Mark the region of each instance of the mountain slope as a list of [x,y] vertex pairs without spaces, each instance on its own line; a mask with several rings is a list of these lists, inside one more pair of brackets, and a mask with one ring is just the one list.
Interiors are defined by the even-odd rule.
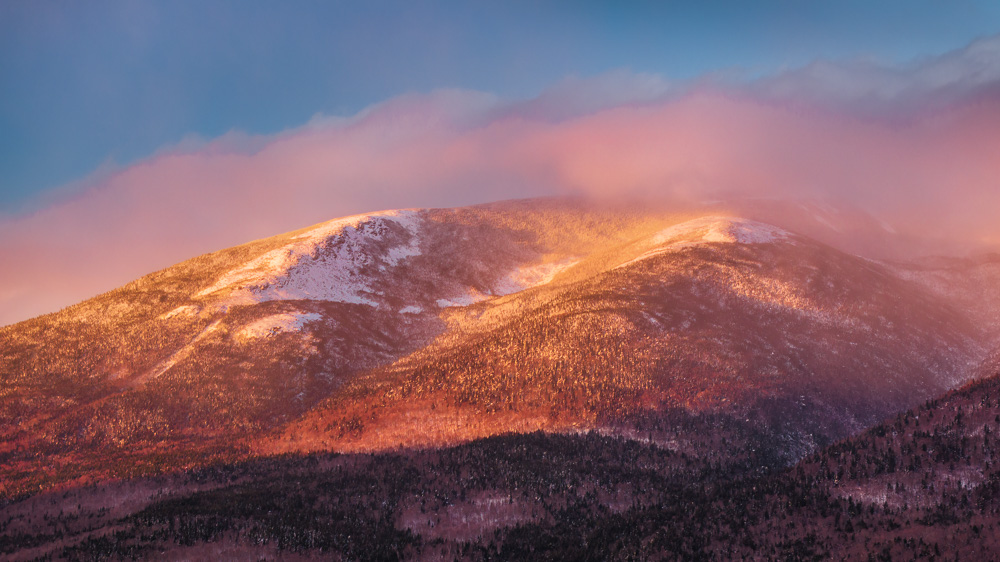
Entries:
[[749,469],[758,458],[741,465],[723,465],[652,443],[595,434],[515,434],[489,438],[450,448],[363,455],[283,456],[170,476],[41,495],[0,508],[0,552],[14,560],[54,554],[63,558],[123,557],[208,558],[300,557],[304,559],[356,558],[541,559],[760,559],[993,560],[998,547],[1000,473],[994,463],[1000,444],[1000,378],[992,361],[982,368],[992,375],[917,407],[804,459],[794,467],[764,474]]
[[949,302],[957,309],[962,311],[986,332],[990,341],[994,345],[1000,344],[1000,285],[997,281],[1000,277],[1000,256],[994,253],[975,257],[958,258],[942,256],[935,256],[909,262],[893,263],[892,267],[901,277],[912,280],[924,286],[936,295]]
[[357,379],[283,432],[276,450],[327,448],[355,450],[453,442],[509,429],[580,429],[631,426],[655,411],[679,408],[689,411],[722,413],[770,431],[786,458],[792,459],[959,383],[979,353],[976,328],[918,286],[896,278],[885,266],[840,252],[770,225],[725,217],[703,217],[666,228],[609,252],[584,258],[541,286],[457,310],[445,318],[452,328],[427,347]]
[[520,289],[524,283],[534,282],[552,260],[626,240],[661,223],[663,216],[584,211],[576,204],[538,202],[450,210],[392,211],[342,219],[192,259],[65,310],[0,329],[0,456],[4,491],[10,493],[80,477],[91,478],[200,464],[219,454],[227,458],[247,454],[243,441],[304,413],[359,372],[389,362],[415,350],[447,328],[439,316],[441,308]]
[[982,352],[977,328],[934,294],[877,263],[853,256],[772,225],[690,209],[664,210],[535,199],[455,209],[392,211],[345,218],[192,259],[60,312],[0,329],[0,473],[6,495],[67,483],[198,466],[208,462],[292,450],[374,450],[409,445],[439,445],[510,431],[590,429],[682,443],[694,453],[719,456],[749,450],[745,438],[718,452],[719,438],[678,432],[671,413],[718,415],[740,426],[733,435],[767,435],[775,462],[785,462],[959,383]]

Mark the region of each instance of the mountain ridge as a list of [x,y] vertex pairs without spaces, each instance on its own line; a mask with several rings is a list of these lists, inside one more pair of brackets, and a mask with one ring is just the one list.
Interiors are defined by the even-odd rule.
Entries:
[[[263,452],[332,446],[365,451],[368,432],[380,427],[382,447],[398,447],[427,436],[439,417],[477,426],[450,432],[448,444],[511,430],[630,431],[649,414],[678,407],[699,414],[724,414],[773,435],[785,462],[960,382],[986,343],[973,324],[947,302],[878,262],[853,256],[778,226],[704,209],[602,208],[572,200],[527,200],[460,208],[387,211],[337,219],[189,260],[58,313],[0,329],[0,371],[5,378],[0,428],[8,444],[0,466],[12,484],[5,492],[108,473],[92,454],[98,450],[148,471],[205,453],[234,459]],[[879,371],[876,399],[866,399],[862,373]],[[334,402],[348,405],[332,417],[325,410]],[[479,356],[475,375],[460,363]],[[374,421],[370,408],[388,408],[386,416]],[[57,477],[42,468],[54,462],[63,468]],[[269,436],[263,450],[250,443],[259,435]],[[815,423],[804,418],[806,411],[823,413]]]

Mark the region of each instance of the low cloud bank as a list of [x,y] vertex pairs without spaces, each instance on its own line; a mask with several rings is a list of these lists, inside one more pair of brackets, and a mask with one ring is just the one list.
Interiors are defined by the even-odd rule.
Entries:
[[533,99],[510,101],[482,92],[448,90],[394,98],[348,118],[318,117],[302,127],[271,136],[228,135],[209,142],[166,149],[138,164],[88,179],[75,195],[28,215],[0,221],[0,324],[7,324],[69,305],[149,272],[196,255],[344,215],[386,208],[464,205],[501,199],[562,194],[648,198],[786,197],[846,200],[873,213],[903,233],[964,240],[972,247],[1000,242],[996,209],[1000,207],[1000,40],[992,37],[947,54],[897,66],[864,61],[822,62],[769,77],[747,80],[732,76],[710,76],[693,83],[673,84],[659,77],[618,71],[594,78],[567,78]]

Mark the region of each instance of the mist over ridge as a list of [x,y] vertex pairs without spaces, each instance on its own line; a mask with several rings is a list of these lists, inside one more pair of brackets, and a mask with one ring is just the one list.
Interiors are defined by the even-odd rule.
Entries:
[[217,139],[168,147],[136,164],[85,178],[64,197],[27,215],[8,217],[0,223],[0,323],[10,323],[65,306],[146,273],[199,254],[341,216],[387,208],[445,207],[524,197],[549,196],[593,197],[600,202],[628,200],[683,205],[712,201],[794,200],[833,201],[867,212],[903,238],[928,241],[926,253],[970,254],[994,249],[1000,237],[995,225],[1000,169],[994,148],[1000,144],[1000,39],[991,36],[954,51],[900,65],[858,60],[822,61],[775,75],[748,79],[732,73],[676,83],[662,77],[619,71],[596,77],[568,77],[530,100],[507,100],[485,92],[444,90],[398,96],[349,117],[316,117],[304,126],[266,137],[233,132]]

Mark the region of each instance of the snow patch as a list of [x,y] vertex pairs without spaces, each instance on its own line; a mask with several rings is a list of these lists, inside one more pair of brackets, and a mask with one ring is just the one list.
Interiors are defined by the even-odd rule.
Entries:
[[409,257],[420,255],[419,245],[415,236],[407,246],[398,246],[389,249],[385,255],[385,259],[390,265],[395,266],[402,260]]
[[[381,270],[388,266],[395,266],[402,260],[420,254],[418,233],[420,222],[418,210],[400,210],[360,215],[333,220],[292,238],[291,243],[266,253],[223,275],[212,285],[197,294],[200,298],[229,289],[233,302],[250,303],[277,300],[309,299],[378,306],[370,297],[372,277],[362,272],[366,266],[375,265]],[[406,230],[405,243],[398,243],[398,236],[387,239],[392,223]]]
[[222,321],[219,319],[214,321],[193,338],[190,342],[176,351],[169,357],[158,364],[150,371],[132,381],[132,385],[135,386],[142,384],[148,380],[157,378],[170,369],[179,362],[189,357],[198,343],[219,329]]
[[657,245],[670,243],[677,244],[692,245],[709,242],[750,244],[755,243],[769,243],[789,238],[789,232],[768,224],[741,218],[714,216],[708,216],[692,220],[672,226],[659,232],[651,238],[651,243]]
[[555,276],[571,267],[581,260],[574,258],[566,258],[560,261],[537,264],[518,268],[506,276],[496,288],[496,295],[506,295],[546,284],[552,281]]
[[390,265],[394,266],[406,258],[420,255],[418,231],[419,233],[419,221],[414,211],[397,211],[393,221],[407,229],[410,236],[409,244],[402,246],[395,246],[390,248],[386,253],[385,259]]
[[183,305],[159,316],[159,318],[165,320],[180,316],[195,316],[200,310],[199,306],[189,305]]
[[768,224],[741,218],[715,216],[706,216],[669,227],[655,234],[647,241],[647,245],[654,247],[638,257],[620,265],[615,269],[655,256],[685,248],[711,243],[738,244],[762,244],[788,240],[792,234],[782,229]]
[[468,306],[480,302],[489,298],[491,296],[470,288],[466,294],[448,299],[438,299],[436,302],[437,306],[441,308]]
[[495,284],[485,293],[470,287],[465,294],[451,297],[438,299],[436,303],[438,307],[442,308],[468,306],[494,297],[508,295],[549,283],[555,276],[576,264],[580,260],[573,258],[567,258],[560,261],[537,264],[517,268]]
[[253,339],[272,336],[279,333],[299,331],[306,323],[321,319],[322,315],[315,313],[282,313],[264,317],[251,323],[238,332],[237,336],[244,339]]
[[423,312],[423,310],[420,306],[410,305],[399,310],[400,313],[405,314],[418,314]]

